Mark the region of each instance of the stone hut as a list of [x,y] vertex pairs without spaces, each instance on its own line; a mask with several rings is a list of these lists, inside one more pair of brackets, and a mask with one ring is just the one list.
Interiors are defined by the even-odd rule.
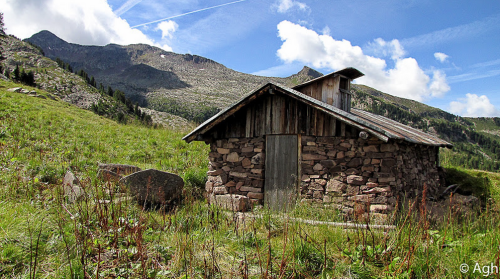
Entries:
[[212,202],[216,202],[234,210],[246,210],[250,204],[263,204],[275,210],[286,210],[298,200],[309,200],[331,204],[348,215],[360,207],[366,212],[377,214],[388,214],[394,207],[398,196],[414,197],[420,194],[425,183],[430,191],[436,191],[439,184],[439,147],[453,147],[448,142],[382,116],[351,108],[350,82],[364,74],[353,68],[347,68],[323,76],[291,88],[274,83],[267,83],[246,95],[199,126],[183,138],[186,142],[203,141],[210,145],[208,179],[206,189]]

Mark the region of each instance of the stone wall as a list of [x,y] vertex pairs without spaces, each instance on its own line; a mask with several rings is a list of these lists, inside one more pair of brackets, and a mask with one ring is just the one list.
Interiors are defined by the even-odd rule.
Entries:
[[216,196],[231,194],[236,196],[240,195],[248,197],[252,203],[257,203],[262,204],[264,197],[264,190],[265,136],[254,138],[231,138],[218,140],[210,144],[209,163],[208,180],[206,184],[206,189],[209,195]]
[[369,211],[371,216],[379,220],[387,219],[387,215],[393,211],[396,205],[398,196],[404,195],[408,197],[421,194],[424,181],[431,190],[438,187],[438,176],[436,163],[437,155],[437,148],[411,144],[402,141],[385,143],[377,139],[348,139],[336,137],[318,137],[302,136],[301,163],[301,194],[303,200],[322,202],[333,205],[350,218],[364,217]]
[[[300,194],[303,201],[312,201],[330,204],[338,209],[350,218],[364,215],[369,212],[371,216],[383,220],[394,210],[398,199],[402,197],[411,198],[419,196],[425,182],[431,194],[439,186],[439,178],[436,164],[439,148],[413,144],[403,141],[392,141],[385,143],[375,138],[367,139],[349,139],[338,137],[323,137],[301,136]],[[265,136],[254,138],[232,138],[218,140],[210,144],[208,180],[205,187],[210,197],[236,196],[240,205],[236,210],[242,210],[249,204],[244,201],[240,202],[242,197],[254,204],[262,204],[264,199]],[[234,199],[230,198],[225,203],[234,203]]]

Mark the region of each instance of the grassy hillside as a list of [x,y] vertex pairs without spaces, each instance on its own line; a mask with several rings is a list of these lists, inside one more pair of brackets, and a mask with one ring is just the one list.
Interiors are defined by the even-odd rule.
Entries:
[[[459,269],[460,264],[467,263],[472,268],[464,276],[479,277],[473,270],[475,261],[485,266],[497,262],[500,239],[498,208],[500,175],[491,173],[459,170],[467,179],[481,178],[490,190],[494,199],[481,215],[459,216],[451,213],[434,222],[418,217],[419,207],[406,210],[396,221],[396,228],[389,231],[350,229],[325,225],[309,225],[282,215],[275,216],[262,209],[254,211],[262,217],[254,218],[247,214],[238,217],[194,198],[193,190],[203,185],[207,168],[208,147],[202,143],[187,144],[180,139],[188,130],[155,129],[133,125],[123,125],[61,101],[10,92],[6,89],[19,85],[0,80],[0,278],[301,278],[455,278],[463,276]],[[134,164],[144,168],[151,167],[180,174],[187,184],[183,204],[171,212],[145,210],[130,200],[118,201],[117,185],[96,179],[97,162]],[[67,169],[73,170],[81,179],[86,195],[75,203],[67,203],[62,194],[61,179]],[[335,210],[321,206],[302,204],[287,216],[328,221],[342,221]],[[49,96],[47,92],[33,88],[39,96]]]

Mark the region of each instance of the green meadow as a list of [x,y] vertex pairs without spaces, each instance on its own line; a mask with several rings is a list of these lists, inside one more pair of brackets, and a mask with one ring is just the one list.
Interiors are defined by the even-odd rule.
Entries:
[[[180,139],[196,125],[180,130],[147,127],[137,123],[121,124],[61,101],[48,98],[49,93],[35,89],[40,97],[6,91],[18,84],[0,80],[0,278],[473,278],[498,276],[500,256],[500,174],[447,166],[451,181],[455,179],[482,193],[486,205],[475,214],[460,216],[453,207],[439,220],[431,220],[426,217],[425,202],[401,202],[401,209],[393,217],[394,229],[379,229],[367,224],[362,227],[348,228],[326,224],[306,224],[299,219],[309,219],[330,222],[343,222],[336,210],[321,205],[301,204],[286,215],[270,212],[264,208],[257,208],[251,213],[234,214],[208,204],[203,196],[208,160],[209,146],[199,142],[188,144]],[[149,210],[130,199],[122,199],[119,185],[97,179],[96,175],[98,162],[136,165],[144,169],[153,168],[178,174],[186,181],[182,203],[172,209]],[[68,169],[80,178],[84,194],[82,199],[70,204],[63,194],[62,179]]]

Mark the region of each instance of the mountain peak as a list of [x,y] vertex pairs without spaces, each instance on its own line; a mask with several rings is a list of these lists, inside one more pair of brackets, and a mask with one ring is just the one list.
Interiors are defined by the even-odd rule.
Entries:
[[323,74],[305,65],[301,71],[297,73],[297,75],[302,76],[308,76],[313,78],[317,78],[323,76]]
[[30,38],[24,39],[24,41],[28,41],[35,44],[39,46],[44,45],[52,45],[50,46],[55,47],[62,46],[68,44],[68,43],[53,33],[47,30],[43,30],[31,36]]

